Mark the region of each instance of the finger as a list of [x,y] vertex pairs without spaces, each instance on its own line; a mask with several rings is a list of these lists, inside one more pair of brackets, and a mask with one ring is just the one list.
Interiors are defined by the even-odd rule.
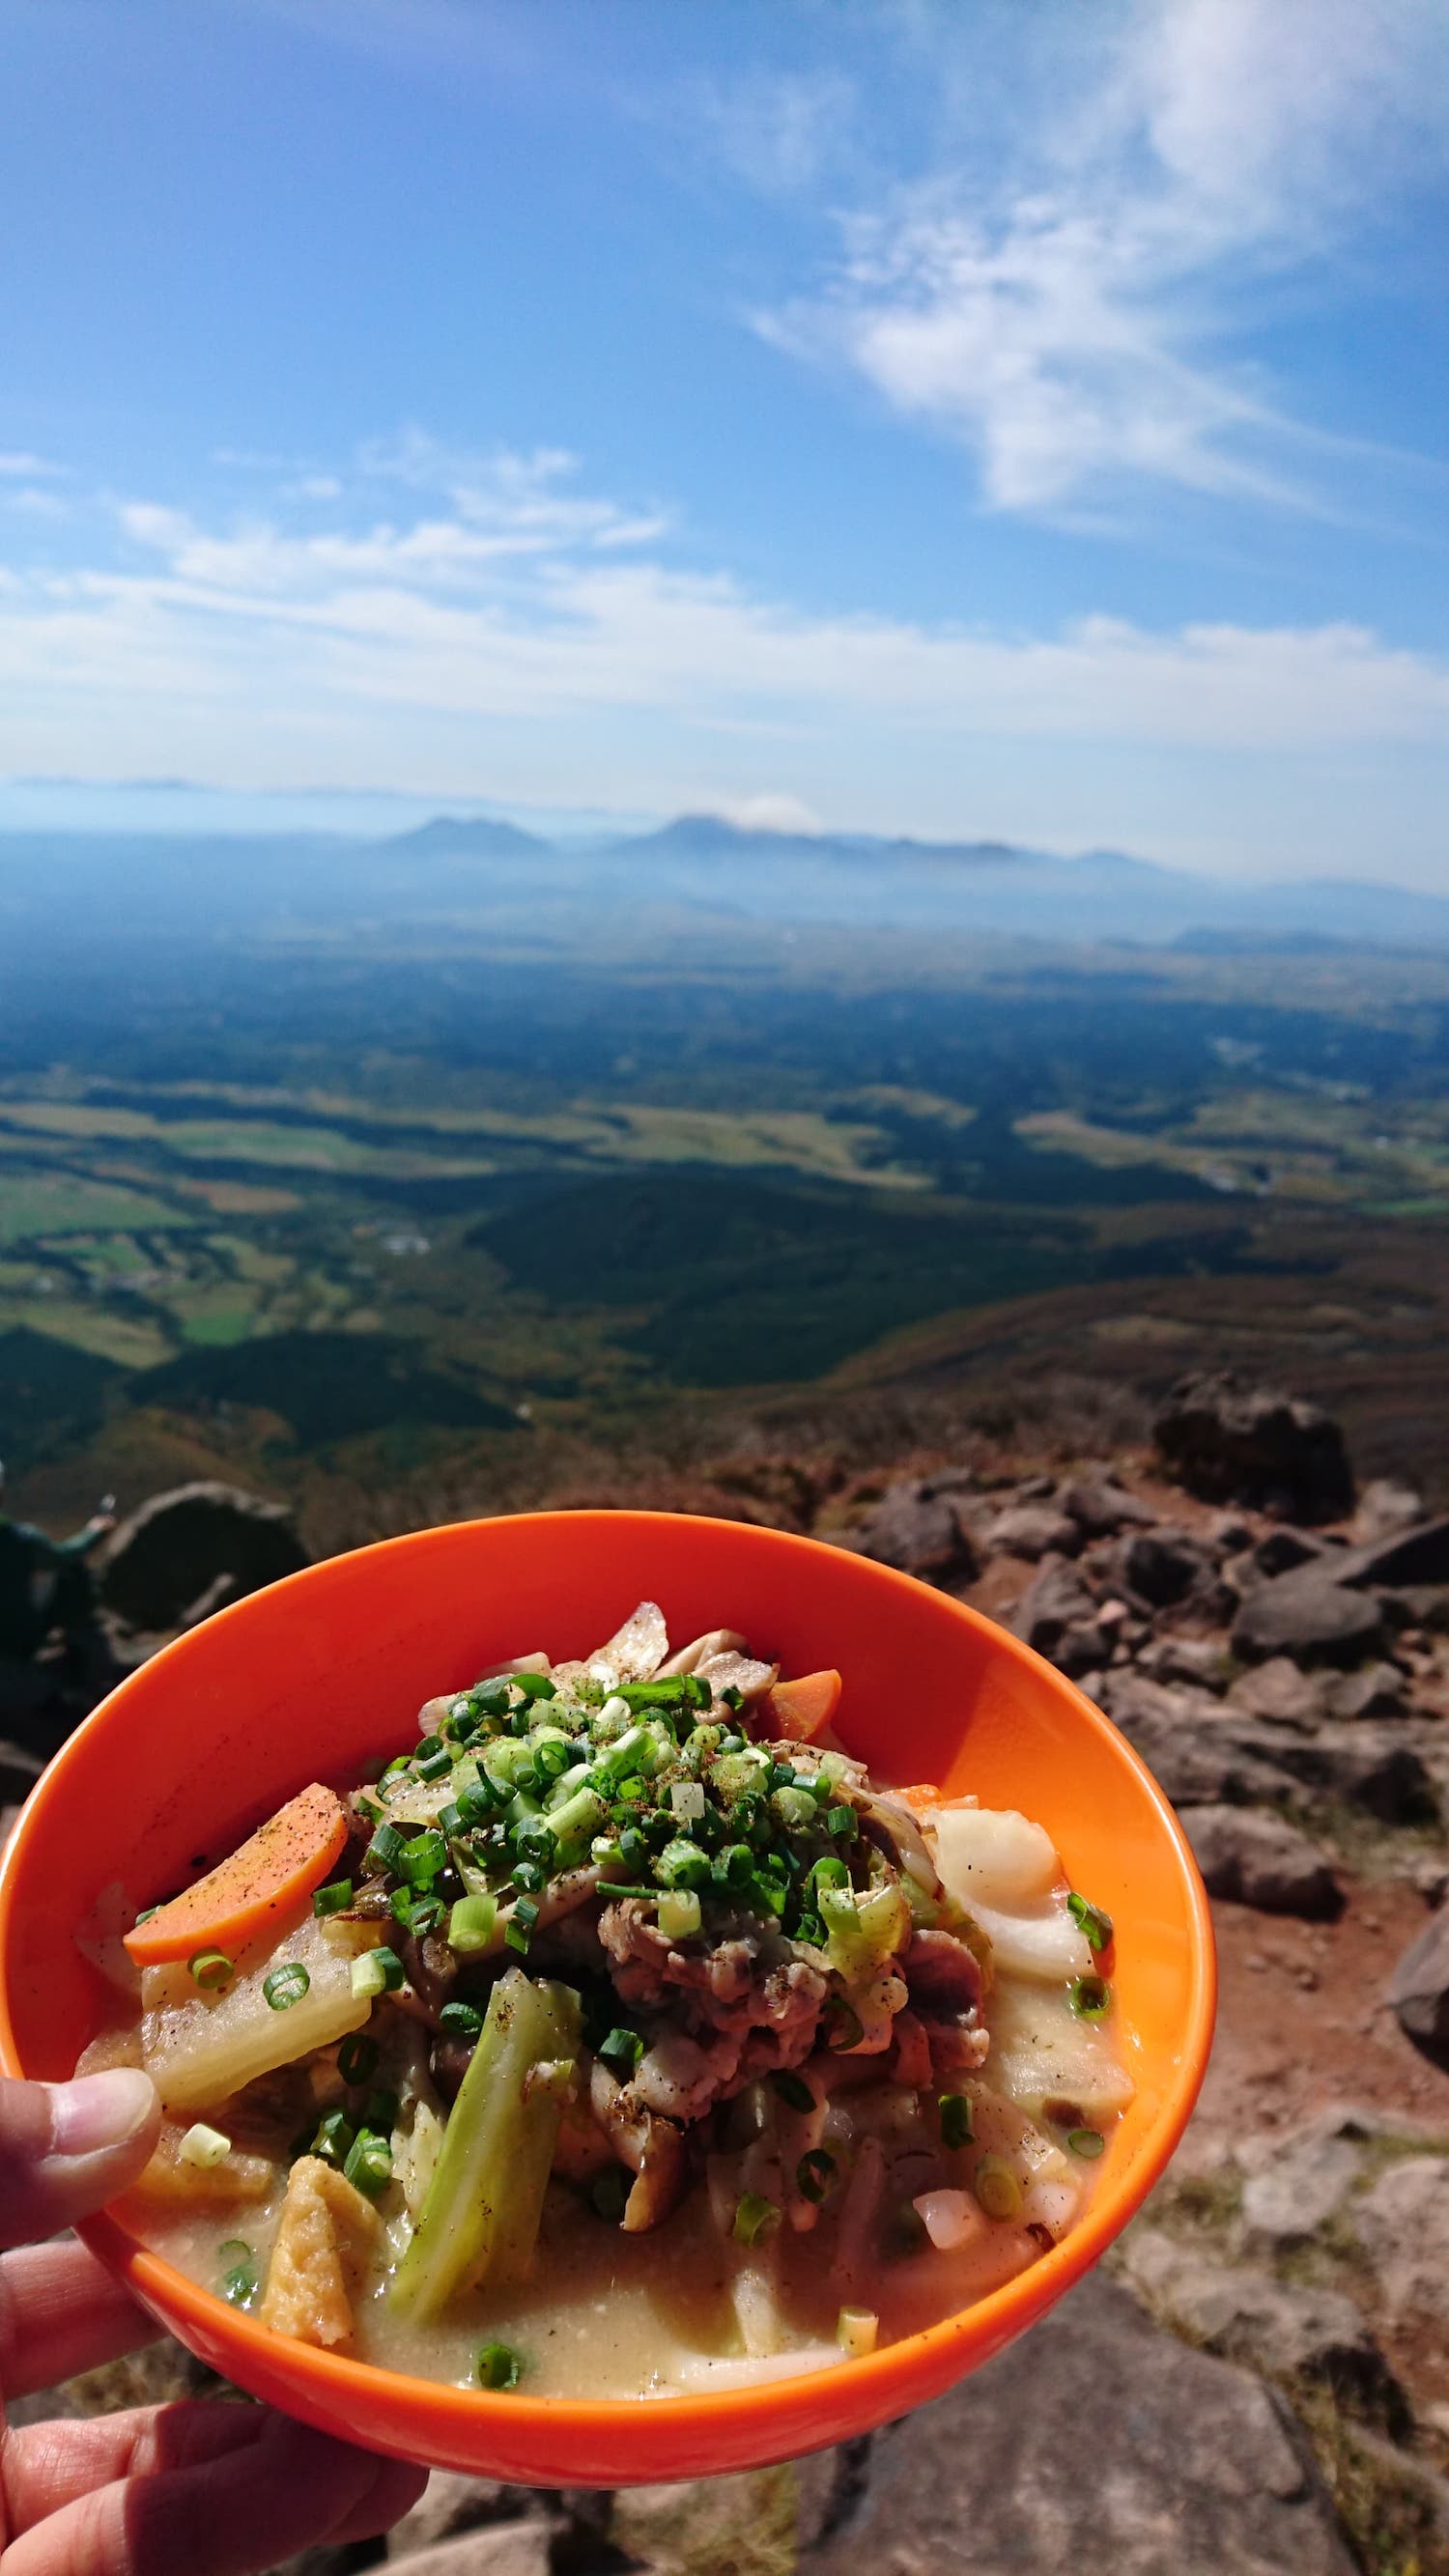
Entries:
[[125,2478],[77,2499],[12,2542],[5,2554],[5,2576],[199,2576],[252,2576],[343,2531],[372,2535],[401,2496],[410,2501],[414,2488],[388,2463],[276,2417],[264,2417],[260,2437],[242,2450],[203,2463]]
[[83,2245],[71,2241],[24,2249],[0,2258],[0,2387],[10,2399],[44,2388],[159,2339],[164,2330],[140,2308]]
[[154,2476],[165,2470],[197,2465],[257,2444],[269,2418],[260,2408],[214,2398],[128,2411],[91,2419],[57,2418],[8,2434],[0,2451],[0,2490],[5,2504],[0,2526],[16,2536],[82,2496],[126,2477]]
[[420,2499],[428,2481],[428,2471],[397,2460],[378,2458],[374,2463],[376,2474],[372,2487],[351,2515],[328,2537],[333,2546],[349,2545],[375,2538],[389,2531]]
[[159,2130],[160,2106],[150,2080],[140,2069],[117,2067],[57,2085],[0,2079],[0,2244],[15,2244],[57,2233],[128,2186],[147,2162]]

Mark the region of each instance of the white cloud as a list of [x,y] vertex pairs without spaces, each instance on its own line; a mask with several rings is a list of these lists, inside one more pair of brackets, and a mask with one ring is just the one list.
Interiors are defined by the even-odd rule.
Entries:
[[743,829],[812,837],[820,834],[825,827],[815,810],[794,794],[767,791],[745,796],[705,795],[698,810],[717,815]]
[[[960,440],[977,459],[984,498],[993,508],[1051,514],[1135,484],[1325,508],[1323,443],[1300,436],[1255,372],[1225,353],[1262,287],[1329,254],[1348,220],[1367,225],[1449,140],[1449,14],[1412,0],[1117,0],[1090,20],[1099,40],[1078,81],[1078,58],[1059,45],[1008,132],[983,140],[946,120],[928,170],[847,221],[842,254],[813,290],[757,317],[764,335],[805,358],[846,364],[893,407]],[[929,40],[961,79],[980,34],[969,15],[926,13]]]
[[[826,67],[809,73],[747,71],[728,81],[710,80],[694,83],[683,95],[686,121],[703,124],[719,159],[747,185],[769,196],[789,196],[813,187],[841,166],[857,135],[858,104],[855,86],[839,69]],[[677,113],[677,102],[671,97],[669,110]]]
[[62,469],[29,451],[0,451],[0,478],[33,480],[57,476]]
[[[399,452],[372,447],[345,476],[346,507],[280,479],[273,506],[225,523],[151,499],[118,507],[112,544],[86,564],[14,565],[0,580],[0,772],[208,776],[242,786],[335,786],[701,807],[784,830],[840,826],[1122,841],[1227,864],[1318,863],[1326,814],[1337,864],[1412,870],[1449,747],[1449,665],[1348,623],[1266,629],[1200,621],[1164,634],[1097,616],[1038,637],[882,616],[816,613],[664,551],[658,519],[584,491],[572,461],[556,455],[459,459],[414,436]],[[1054,826],[1044,781],[1064,781]],[[1388,837],[1397,815],[1410,847]]]

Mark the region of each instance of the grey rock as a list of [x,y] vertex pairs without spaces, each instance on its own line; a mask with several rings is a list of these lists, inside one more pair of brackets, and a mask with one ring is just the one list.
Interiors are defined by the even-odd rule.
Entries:
[[1449,1908],[1442,1908],[1396,1963],[1388,1988],[1388,2000],[1407,2036],[1429,2057],[1449,2068]]
[[1322,1544],[1302,1530],[1283,1525],[1265,1534],[1249,1551],[1251,1563],[1258,1574],[1266,1578],[1272,1578],[1319,1559],[1325,1554]]
[[1222,1555],[1233,1556],[1250,1549],[1253,1543],[1254,1533],[1251,1525],[1232,1512],[1216,1515],[1210,1530],[1212,1544]]
[[1283,1731],[1275,1738],[1274,1753],[1280,1768],[1316,1797],[1356,1808],[1389,1825],[1431,1824],[1437,1821],[1439,1810],[1430,1771],[1407,1729],[1389,1722],[1362,1720],[1322,1724],[1312,1736]]
[[614,2497],[608,2529],[609,2549],[655,2576],[695,2576],[700,2569],[731,2571],[731,2576],[771,2576],[793,2565],[799,2540],[813,2540],[830,2518],[832,2497],[840,2489],[842,2460],[839,2454],[818,2464],[826,2475],[800,2475],[816,2464],[792,2463],[679,2485],[651,2485],[620,2490]]
[[1306,2241],[1341,2207],[1359,2176],[1365,2134],[1350,2114],[1330,2113],[1281,2144],[1271,2140],[1255,2142],[1244,2154],[1243,2162],[1258,2169],[1249,2171],[1243,2191],[1243,2218],[1247,2238],[1285,2248]]
[[1096,1607],[1094,1597],[1077,1569],[1065,1557],[1048,1556],[1016,1606],[1008,1623],[1012,1631],[1040,1653],[1052,1656],[1069,1625],[1093,1619]]
[[1139,1669],[1152,1679],[1166,1684],[1184,1683],[1220,1694],[1227,1688],[1229,1661],[1222,1643],[1209,1638],[1167,1636],[1154,1642],[1138,1659]]
[[1365,1546],[1345,1550],[1335,1562],[1336,1578],[1347,1585],[1397,1587],[1438,1587],[1449,1582],[1449,1515]]
[[1227,1694],[1230,1706],[1259,1721],[1307,1730],[1316,1727],[1327,1713],[1326,1686],[1321,1676],[1307,1674],[1287,1656],[1276,1656],[1236,1678]]
[[411,2576],[550,2576],[552,2560],[550,2528],[544,2521],[532,2520],[481,2527],[424,2549],[404,2560]]
[[1398,1535],[1427,1518],[1427,1510],[1423,1497],[1417,1490],[1397,1478],[1388,1477],[1371,1480],[1362,1490],[1353,1526],[1353,1538],[1358,1544],[1374,1545]]
[[176,1626],[222,1574],[233,1578],[234,1597],[241,1597],[306,1566],[310,1560],[295,1532],[289,1509],[219,1482],[195,1482],[152,1497],[115,1529],[98,1561],[99,1591],[105,1606],[139,1629],[163,1630]]
[[1449,2155],[1408,2157],[1387,2166],[1369,2190],[1353,2203],[1352,2218],[1355,2231],[1374,2268],[1387,2307],[1396,2316],[1417,2312],[1442,2323],[1449,2270]]
[[1210,1555],[1184,1532],[1166,1526],[1135,1533],[1123,1540],[1116,1554],[1114,1570],[1120,1585],[1156,1610],[1174,1605],[1211,1578],[1214,1570]]
[[[828,2536],[798,2562],[805,2576],[856,2576],[868,2564],[894,2576],[925,2568],[970,2569],[972,2576],[1039,2576],[1039,2572],[1104,2566],[1119,2576],[1352,2576],[1353,2566],[1326,2491],[1287,2410],[1262,2383],[1222,2360],[1194,2351],[1153,2325],[1126,2291],[1098,2277],[1086,2281],[1029,2335],[963,2385],[876,2439],[867,2480]],[[1086,2458],[1075,2473],[1063,2456],[1063,2427],[1088,2425]]]
[[1066,1487],[1058,1498],[1062,1510],[1073,1518],[1089,1539],[1113,1536],[1128,1527],[1151,1527],[1158,1517],[1154,1509],[1105,1474],[1081,1478]]
[[1056,1479],[1049,1474],[1040,1473],[1020,1481],[1016,1489],[1018,1501],[1026,1504],[1041,1503],[1052,1499],[1056,1493]]
[[1075,1680],[1102,1671],[1112,1659],[1116,1642],[1114,1630],[1096,1621],[1082,1621],[1067,1625],[1049,1659],[1068,1677]]
[[1222,2266],[1188,2250],[1160,2231],[1146,2231],[1137,2242],[1128,2238],[1127,2259],[1132,2284],[1204,2350],[1269,2373],[1328,2380],[1339,2392],[1349,2388],[1365,2397],[1386,2397],[1392,2385],[1391,2375],[1363,2317],[1351,2300],[1335,2292],[1286,2284],[1263,2272]]
[[969,1579],[977,1571],[973,1551],[950,1499],[925,1491],[925,1480],[908,1478],[889,1487],[858,1534],[856,1544],[860,1552],[878,1561],[927,1579]]
[[28,1795],[44,1766],[39,1754],[5,1740],[0,1740],[0,1803],[19,1806]]
[[1393,1664],[1377,1661],[1351,1673],[1330,1678],[1323,1689],[1327,1713],[1339,1720],[1404,1716],[1407,1712],[1405,1675]]
[[1082,1545],[1082,1531],[1077,1521],[1048,1503],[1025,1503],[1003,1512],[986,1525],[980,1536],[988,1553],[1012,1555],[1035,1562],[1050,1554],[1067,1557],[1076,1556]]
[[419,2503],[391,2530],[387,2553],[390,2558],[410,2557],[458,2534],[488,2524],[521,2518],[520,2503],[526,2492],[496,2481],[445,2471],[433,2471]]
[[1215,1804],[1289,1806],[1304,1804],[1303,1792],[1278,1762],[1279,1738],[1245,1719],[1233,1719],[1209,1693],[1189,1688],[1171,1689],[1130,1673],[1110,1675],[1103,1705],[1147,1763],[1170,1800],[1178,1808]]
[[1263,1583],[1244,1598],[1232,1629],[1232,1650],[1246,1661],[1259,1661],[1283,1654],[1301,1663],[1355,1664],[1381,1644],[1385,1630],[1382,1606],[1369,1596],[1332,1579],[1319,1562]]
[[1183,1824],[1209,1892],[1220,1898],[1237,1901],[1261,1911],[1313,1920],[1334,1920],[1342,1910],[1343,1900],[1327,1858],[1307,1837],[1281,1817],[1227,1804],[1188,1809]]
[[1164,1460],[1187,1489],[1210,1501],[1247,1503],[1310,1524],[1338,1518],[1353,1506],[1353,1481],[1340,1426],[1319,1408],[1266,1388],[1245,1388],[1230,1375],[1200,1375],[1182,1380],[1173,1388],[1154,1424],[1154,1436]]

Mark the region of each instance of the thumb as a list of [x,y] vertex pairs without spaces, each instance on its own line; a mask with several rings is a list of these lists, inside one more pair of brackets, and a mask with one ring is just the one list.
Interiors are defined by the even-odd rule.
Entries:
[[0,2080],[0,2245],[48,2237],[122,2191],[136,2178],[153,2150],[160,2123],[160,2106],[150,2078],[139,2069],[120,2067],[98,2072],[61,2084]]

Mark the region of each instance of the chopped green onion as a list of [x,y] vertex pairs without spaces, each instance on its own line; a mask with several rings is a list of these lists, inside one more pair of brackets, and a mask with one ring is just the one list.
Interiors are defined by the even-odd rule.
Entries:
[[157,1914],[162,1909],[158,1903],[141,1910],[136,1916],[134,1928],[138,1928]]
[[817,1889],[829,1888],[838,1890],[850,1886],[850,1875],[846,1864],[834,1855],[826,1855],[817,1860],[813,1867],[812,1878]]
[[1093,1952],[1100,1952],[1109,1946],[1113,1938],[1114,1927],[1111,1916],[1075,1891],[1067,1895],[1066,1903],[1068,1912],[1084,1933]]
[[749,1881],[754,1865],[754,1853],[746,1842],[740,1841],[727,1846],[721,1853],[715,1865],[716,1876],[723,1870],[725,1882],[735,1888]]
[[359,1793],[355,1801],[358,1812],[366,1822],[374,1826],[379,1825],[382,1819],[382,1810],[375,1800]]
[[632,2074],[644,2054],[644,2042],[639,2034],[625,2027],[618,2026],[611,2029],[599,2045],[596,2054],[605,2061],[618,2067],[627,2074]]
[[1023,2196],[1021,2182],[1012,2167],[999,2156],[989,2154],[982,2157],[973,2176],[972,2187],[979,2204],[989,2217],[1003,2221],[1017,2218],[1021,2211]]
[[539,1895],[546,1886],[548,1873],[541,1862],[526,1859],[519,1862],[511,1872],[512,1885],[522,1893],[533,1895]]
[[1111,1994],[1109,1984],[1099,1976],[1090,1975],[1072,1980],[1068,1990],[1068,2001],[1073,2012],[1081,2018],[1095,2021],[1104,2018],[1110,2006]]
[[263,1996],[273,2011],[285,2011],[303,1998],[310,1989],[310,1973],[302,1962],[292,1961],[284,1964],[267,1975],[263,1982]]
[[383,1946],[368,1951],[354,1960],[351,1969],[351,1988],[354,1998],[372,1997],[399,1989],[404,1981],[403,1963],[391,1948]]
[[831,1807],[826,1811],[825,1822],[826,1829],[833,1838],[855,1839],[858,1832],[858,1822],[856,1811],[852,1806],[842,1803]]
[[646,1866],[649,1858],[649,1847],[643,1834],[637,1826],[632,1824],[625,1827],[619,1837],[620,1857],[630,1869],[641,1869]]
[[507,1677],[511,1688],[521,1693],[526,1701],[530,1703],[557,1697],[557,1684],[547,1675],[527,1671],[513,1673]]
[[504,1933],[505,1945],[522,1954],[526,1954],[531,1942],[533,1929],[538,1919],[539,1908],[536,1900],[526,1895],[517,1897]]
[[812,2113],[816,2108],[815,2096],[809,2084],[795,2071],[782,2069],[774,2072],[770,2079],[774,2090],[789,2107],[800,2113]]
[[445,1746],[441,1747],[417,1763],[417,1774],[420,1780],[431,1783],[445,1776],[452,1768],[453,1756],[451,1750]]
[[339,2074],[349,2087],[358,2087],[368,2083],[375,2071],[378,2059],[377,2042],[364,2032],[355,2032],[346,2037],[339,2048],[337,2062]]
[[455,1902],[450,1913],[447,1937],[450,1946],[462,1956],[487,1950],[492,1944],[496,1927],[497,1905],[495,1896],[487,1893],[468,1894]]
[[254,2249],[244,2240],[231,2238],[218,2247],[218,2261],[223,2267],[220,2284],[222,2295],[233,2305],[244,2308],[249,2307],[256,2296],[259,2286],[259,2277]]
[[801,2159],[796,2170],[796,2186],[805,2199],[817,2205],[823,2201],[834,2177],[836,2168],[834,2157],[821,2147],[808,2151]]
[[974,2135],[973,2107],[969,2097],[960,2093],[944,2093],[937,2098],[942,2144],[949,2151],[958,2150],[971,2141]]
[[475,2038],[483,2026],[483,2013],[465,2001],[455,2000],[442,2006],[438,2015],[440,2027],[450,2035]]
[[406,1846],[406,1839],[394,1824],[385,1822],[377,1827],[365,1855],[365,1865],[372,1874],[383,1874],[396,1871],[402,1854]]
[[367,2196],[377,2196],[392,2179],[392,2158],[389,2140],[365,2128],[359,2130],[345,2160],[343,2170],[346,2179]]
[[733,2238],[741,2244],[750,2245],[771,2232],[779,2223],[780,2213],[778,2205],[760,2194],[744,2193],[737,2206],[733,2224]]
[[397,2123],[400,2105],[397,2093],[387,2088],[378,2088],[370,2093],[364,2106],[361,2125],[384,2137],[389,2137]]
[[189,1971],[195,1983],[205,1991],[217,1990],[229,1983],[234,1973],[233,1962],[221,1950],[212,1948],[199,1951],[188,1961]]
[[659,1896],[658,1923],[661,1934],[668,1940],[686,1939],[700,1933],[702,1920],[700,1898],[693,1889],[670,1889]]
[[353,1894],[353,1881],[348,1877],[318,1888],[311,1899],[314,1916],[326,1917],[346,1910],[351,1905]]
[[1106,2142],[1102,2133],[1089,2127],[1078,2127],[1069,2132],[1066,2139],[1067,2148],[1079,2157],[1093,2161],[1102,2154]]
[[682,1836],[676,1836],[661,1851],[655,1864],[658,1875],[666,1886],[698,1889],[709,1884],[712,1872],[708,1856],[693,1842]]
[[859,2046],[864,2037],[864,2027],[859,2015],[843,1996],[835,1996],[828,1999],[825,2016],[829,2026],[827,2046],[834,2053],[845,2053]]
[[437,1822],[438,1828],[450,1842],[461,1839],[468,1829],[460,1804],[452,1800],[439,1811]]
[[311,2154],[338,2168],[344,2167],[357,2135],[354,2125],[342,2109],[335,2109],[325,2114],[315,2131],[310,2150]]
[[844,2306],[839,2311],[835,2339],[848,2358],[868,2357],[876,2348],[879,2322],[877,2313],[854,2307]]
[[404,1844],[395,1864],[397,1874],[413,1886],[429,1885],[447,1863],[446,1839],[435,1829],[428,1829],[410,1839]]
[[209,2170],[220,2164],[231,2151],[231,2139],[202,2121],[189,2126],[180,2140],[177,2152],[181,2161],[199,2170]]
[[500,1800],[492,1782],[482,1773],[477,1784],[465,1787],[460,1793],[456,1803],[463,1826],[471,1831],[489,1822],[498,1810]]
[[517,2386],[523,2373],[524,2364],[519,2354],[502,2342],[490,2342],[481,2348],[476,2358],[475,2375],[481,2388],[497,2391],[510,2390]]

